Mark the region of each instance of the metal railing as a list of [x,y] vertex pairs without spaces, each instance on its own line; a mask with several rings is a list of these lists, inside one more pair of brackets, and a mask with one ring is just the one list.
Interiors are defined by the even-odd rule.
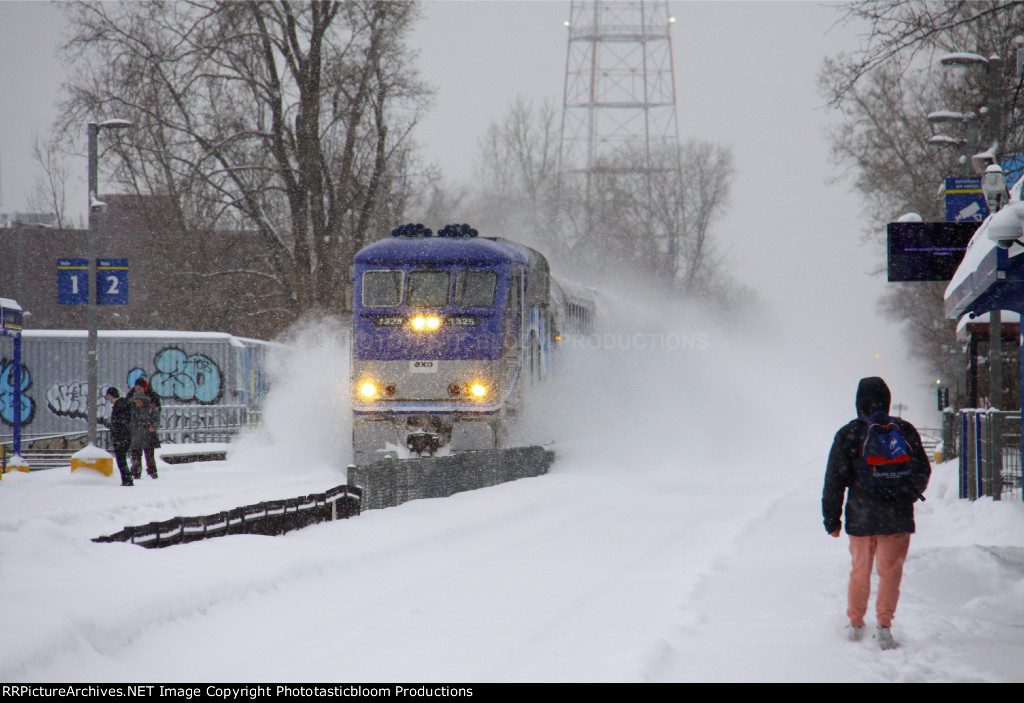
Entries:
[[[261,416],[260,409],[242,405],[163,405],[161,413],[161,422],[157,432],[162,444],[224,443],[231,441],[242,428],[258,424]],[[70,463],[71,456],[87,444],[87,435],[84,431],[64,434],[39,435],[23,434],[21,455],[32,470],[68,467]],[[0,435],[0,471],[6,471],[9,459],[12,453],[12,439],[10,435]],[[108,428],[98,427],[97,432],[97,445],[105,450],[113,451]]]
[[158,432],[161,442],[176,444],[193,443],[227,442],[232,440],[242,428],[252,426],[258,423],[261,417],[259,408],[242,405],[164,405],[161,410],[161,420]]
[[312,494],[291,499],[268,501],[210,515],[193,517],[178,517],[163,521],[128,527],[117,533],[96,538],[91,541],[100,543],[127,542],[149,548],[158,548],[234,534],[278,535],[321,522],[347,518],[360,515],[361,489],[345,484],[319,494]]
[[1021,415],[1019,411],[975,410],[963,410],[958,413],[960,429],[959,436],[959,492],[961,498],[973,500],[983,497],[990,497],[996,500],[1022,500],[1021,477]]
[[546,474],[554,459],[554,452],[539,446],[517,448],[473,451],[447,456],[403,460],[387,459],[375,462],[367,466],[349,465],[347,476],[349,483],[361,490],[361,510],[379,509],[396,506],[415,499],[446,497],[458,493],[528,477]]
[[[38,470],[66,467],[70,465],[71,456],[86,444],[86,432],[70,434],[22,435],[21,456],[32,470]],[[13,453],[11,437],[0,435],[0,471],[7,472],[10,460]]]
[[937,453],[941,448],[944,452],[944,443],[942,437],[942,428],[917,428],[923,447],[928,456],[930,461],[937,461]]

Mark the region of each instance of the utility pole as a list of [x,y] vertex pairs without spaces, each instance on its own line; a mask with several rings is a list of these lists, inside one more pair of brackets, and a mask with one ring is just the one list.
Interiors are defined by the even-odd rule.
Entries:
[[[1001,81],[1002,73],[1002,59],[997,56],[990,56],[986,65],[988,76],[988,142],[995,153],[1001,133],[1002,91]],[[997,309],[990,312],[990,390],[991,406],[996,409],[1003,409],[1002,352],[1002,335],[1001,310]]]
[[88,290],[87,313],[88,328],[87,373],[87,413],[88,443],[95,446],[97,439],[98,388],[97,329],[97,310],[98,290],[95,236],[95,215],[104,213],[107,205],[98,199],[98,136],[101,129],[124,129],[133,125],[130,121],[121,119],[111,119],[100,123],[92,122],[87,123],[88,135],[88,197],[89,201],[87,239],[87,252],[89,269],[87,286]]

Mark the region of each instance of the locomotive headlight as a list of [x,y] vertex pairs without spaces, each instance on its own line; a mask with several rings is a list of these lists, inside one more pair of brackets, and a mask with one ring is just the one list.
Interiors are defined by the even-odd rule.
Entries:
[[363,397],[368,398],[373,398],[377,393],[377,389],[373,383],[367,382],[360,387],[360,393]]
[[481,398],[487,395],[487,387],[481,384],[477,383],[471,386],[470,390],[474,397]]
[[421,315],[414,318],[411,322],[412,328],[417,331],[422,331],[426,330],[433,331],[438,329],[441,325],[441,319],[435,315],[423,316]]

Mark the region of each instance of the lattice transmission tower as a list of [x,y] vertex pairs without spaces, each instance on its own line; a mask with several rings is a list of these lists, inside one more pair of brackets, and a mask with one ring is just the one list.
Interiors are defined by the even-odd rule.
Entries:
[[561,130],[560,170],[566,194],[579,205],[570,216],[570,237],[578,246],[596,238],[610,200],[628,195],[645,220],[634,224],[647,227],[649,235],[658,241],[663,257],[679,257],[679,232],[663,231],[673,229],[672,220],[681,221],[681,212],[657,217],[654,210],[666,207],[663,198],[666,187],[681,192],[682,176],[680,169],[673,55],[670,29],[674,21],[666,1],[633,1],[575,0],[571,3]]

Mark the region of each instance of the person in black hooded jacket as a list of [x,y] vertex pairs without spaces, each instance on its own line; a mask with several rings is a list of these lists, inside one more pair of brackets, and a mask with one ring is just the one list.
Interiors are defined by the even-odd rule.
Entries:
[[132,413],[131,406],[127,398],[122,398],[117,388],[112,386],[107,389],[106,397],[111,406],[111,415],[109,423],[110,436],[123,486],[134,486],[133,475],[128,465],[127,456],[131,439],[130,424]]
[[845,528],[850,540],[850,550],[853,562],[848,589],[849,637],[853,640],[861,640],[869,598],[872,567],[879,573],[879,587],[876,601],[877,639],[884,650],[897,646],[890,631],[898,599],[903,566],[909,547],[910,535],[915,532],[914,502],[922,498],[932,471],[917,430],[912,424],[900,418],[891,418],[905,439],[911,454],[912,488],[899,495],[881,495],[864,485],[857,467],[863,435],[869,417],[879,411],[890,412],[891,393],[883,378],[862,378],[857,389],[856,406],[858,417],[845,425],[836,433],[828,460],[822,496],[822,510],[826,532],[833,537],[839,538],[842,526],[843,502],[845,493]]

